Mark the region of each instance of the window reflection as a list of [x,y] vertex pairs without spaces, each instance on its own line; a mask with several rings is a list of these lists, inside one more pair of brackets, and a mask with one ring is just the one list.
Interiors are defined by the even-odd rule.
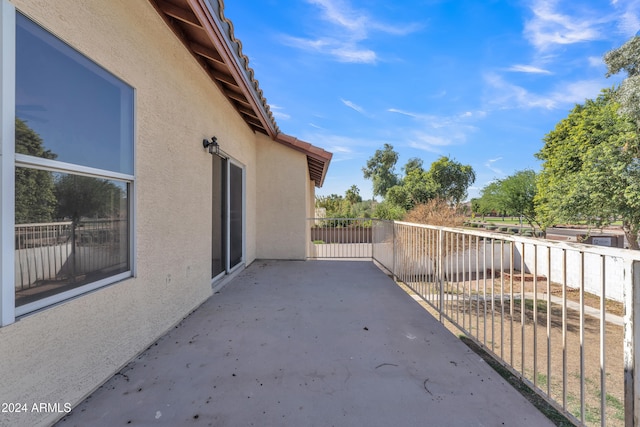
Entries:
[[133,174],[133,89],[22,15],[18,14],[16,34],[16,115],[40,135],[43,141],[43,150],[26,153],[35,156],[48,158],[47,153],[55,152],[57,160],[80,165],[129,174]]
[[[129,270],[129,255],[128,184],[118,181],[53,172],[30,170],[18,167],[16,171],[16,212],[27,212],[20,218],[16,217],[15,238],[16,256],[15,261],[16,306],[18,306]],[[49,208],[37,210],[22,205],[37,204],[40,199],[50,201]],[[34,173],[52,185],[37,185]]]
[[[25,313],[84,291],[80,289],[40,303],[36,301],[86,285],[91,289],[131,276],[129,200],[133,183],[134,91],[131,87],[18,12],[16,16],[16,95],[15,152],[22,155],[15,158],[15,287],[16,305]],[[32,158],[47,159],[45,163]],[[120,180],[123,175],[129,178],[124,181]]]
[[[15,178],[16,191],[15,266],[16,306],[18,306],[129,270],[129,224],[128,213],[129,185],[120,181],[20,167],[16,167]],[[26,153],[45,153],[40,137],[23,122],[16,120],[16,151]],[[54,157],[53,152],[46,155]]]

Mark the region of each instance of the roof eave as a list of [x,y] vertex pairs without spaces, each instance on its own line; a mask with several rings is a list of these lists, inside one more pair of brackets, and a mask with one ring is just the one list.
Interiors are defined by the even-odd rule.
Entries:
[[[272,116],[258,83],[253,76],[253,71],[248,66],[248,58],[241,51],[241,43],[233,35],[233,25],[230,20],[225,17],[223,11],[224,5],[222,0],[218,0],[214,5],[215,0],[186,0],[189,4],[209,35],[216,48],[229,67],[231,73],[252,106],[268,135],[273,139],[279,133],[279,129]],[[229,27],[225,32],[225,25]]]
[[225,95],[233,107],[253,131],[266,134],[275,141],[306,154],[310,178],[318,188],[323,185],[332,154],[320,148],[280,132],[269,106],[249,64],[249,60],[242,52],[242,43],[234,37],[232,22],[224,16],[224,0],[149,0],[175,34],[179,38]]

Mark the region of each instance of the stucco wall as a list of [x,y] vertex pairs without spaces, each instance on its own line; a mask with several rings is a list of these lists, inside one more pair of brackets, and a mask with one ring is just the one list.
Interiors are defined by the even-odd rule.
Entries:
[[[0,394],[3,402],[22,402],[77,403],[124,364],[211,295],[210,272],[211,198],[211,156],[202,149],[201,140],[215,135],[223,149],[246,167],[246,260],[249,264],[256,256],[256,137],[147,1],[113,0],[14,0],[16,8],[125,81],[136,89],[136,129],[135,248],[135,277],[28,316],[0,330]],[[12,414],[0,414],[0,425],[47,425],[63,414]],[[260,209],[264,213],[269,203],[262,203]]]
[[258,171],[256,199],[257,203],[257,253],[257,258],[268,259],[305,259],[307,251],[305,229],[308,201],[308,168],[306,160],[306,155],[271,140],[266,137],[258,137],[257,167]]
[[[310,180],[308,184],[307,199],[307,203],[306,218],[315,218],[315,181]],[[306,229],[305,237],[307,250],[306,254],[307,258],[311,256],[312,243],[311,242],[311,222],[307,221],[305,225]]]

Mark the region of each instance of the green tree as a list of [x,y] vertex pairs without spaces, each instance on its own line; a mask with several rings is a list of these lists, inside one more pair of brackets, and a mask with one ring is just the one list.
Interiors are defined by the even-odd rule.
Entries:
[[[16,167],[15,174],[15,222],[19,224],[41,222],[51,222],[54,217],[57,202],[54,192],[54,182],[52,172],[22,167]],[[47,159],[55,159],[56,155],[49,150],[45,150],[42,138],[22,120],[16,117],[15,124],[16,129],[15,138],[16,143],[15,148],[16,153],[24,154]]]
[[326,217],[331,218],[339,217],[343,217],[343,206],[345,201],[343,197],[337,194],[332,194],[328,196],[316,196],[316,208],[324,208],[326,211]]
[[398,176],[394,173],[399,154],[393,150],[393,146],[385,143],[383,149],[376,150],[374,154],[367,162],[366,166],[362,169],[365,179],[371,179],[373,183],[373,196],[377,196],[385,197],[387,190],[398,183]]
[[425,171],[420,167],[404,169],[409,171],[405,177],[401,180],[399,184],[389,189],[385,197],[386,201],[401,207],[407,211],[412,209],[417,205],[426,203],[432,199],[437,195],[437,187],[429,172]]
[[403,168],[405,175],[409,175],[411,172],[415,170],[424,171],[423,166],[423,160],[419,158],[415,157],[409,159]]
[[316,208],[325,208],[327,218],[347,218],[370,217],[372,209],[370,201],[363,202],[356,185],[352,185],[345,193],[344,197],[340,195],[334,194],[327,196],[316,196]]
[[530,170],[523,170],[517,172],[510,176],[501,180],[497,180],[490,183],[481,190],[481,197],[478,202],[480,213],[485,214],[494,211],[502,214],[522,216],[533,228],[534,224],[541,228],[541,226],[537,220],[534,200],[537,192],[535,171]]
[[536,218],[536,214],[534,200],[537,192],[536,181],[536,173],[532,170],[522,170],[500,181],[501,192],[503,200],[502,204],[504,213],[511,215],[517,215],[523,217],[533,228],[534,224],[540,227],[540,225]]
[[604,57],[604,61],[608,67],[607,78],[624,70],[627,74],[616,93],[615,98],[620,105],[619,113],[627,116],[634,120],[636,125],[636,129],[640,129],[640,36],[636,35],[628,41],[618,48],[610,51]]
[[353,185],[346,191],[345,195],[345,199],[352,205],[356,204],[357,203],[362,202],[362,198],[359,193],[360,192],[359,188],[355,185]]
[[545,146],[535,155],[544,162],[537,180],[536,211],[543,225],[547,226],[559,222],[575,222],[584,221],[591,225],[601,227],[621,218],[623,223],[623,229],[632,248],[638,249],[638,233],[640,229],[640,143],[635,122],[627,116],[618,114],[620,106],[615,100],[618,96],[614,90],[603,90],[596,100],[587,100],[584,105],[576,105],[567,118],[558,123],[555,129],[544,137]]
[[120,210],[123,206],[124,191],[109,180],[91,177],[63,174],[55,181],[55,193],[58,201],[57,214],[58,218],[70,218],[75,221],[85,218],[119,218]]
[[404,185],[395,185],[388,190],[385,196],[385,202],[391,205],[400,207],[404,210],[411,209],[413,205],[411,202],[411,197]]
[[405,214],[406,214],[406,210],[400,206],[391,203],[385,200],[384,202],[378,203],[374,209],[373,216],[374,218],[390,220],[402,220]]
[[437,196],[446,200],[450,203],[457,206],[462,201],[466,198],[468,189],[475,181],[475,173],[473,169],[470,165],[464,165],[443,155],[432,164],[428,172],[430,179],[434,182],[436,195]]
[[477,199],[475,211],[483,216],[494,212],[497,213],[502,213],[503,208],[500,195],[500,183],[498,180],[494,180],[481,189],[480,194],[480,198]]
[[473,214],[480,213],[480,198],[472,198],[470,201],[471,207],[471,211]]

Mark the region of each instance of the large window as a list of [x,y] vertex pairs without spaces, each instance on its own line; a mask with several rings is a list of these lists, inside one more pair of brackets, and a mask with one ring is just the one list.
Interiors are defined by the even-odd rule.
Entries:
[[15,314],[20,315],[127,277],[131,276],[131,202],[134,180],[134,89],[19,13],[15,17],[15,243],[14,261]]

